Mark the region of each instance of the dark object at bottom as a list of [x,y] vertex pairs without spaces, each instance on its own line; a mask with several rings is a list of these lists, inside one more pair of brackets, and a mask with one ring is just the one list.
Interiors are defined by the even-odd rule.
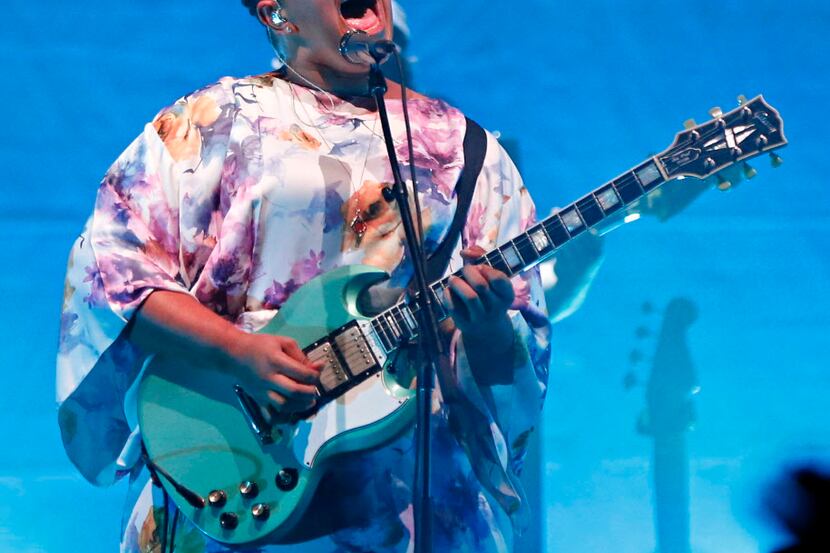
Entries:
[[786,478],[775,484],[766,497],[767,507],[773,516],[794,538],[795,542],[786,548],[780,549],[774,553],[809,553],[830,551],[830,475],[811,468],[802,468],[794,471]]

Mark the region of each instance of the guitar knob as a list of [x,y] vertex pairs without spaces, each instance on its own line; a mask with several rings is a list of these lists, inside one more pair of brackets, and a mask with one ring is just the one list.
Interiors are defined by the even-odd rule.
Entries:
[[270,513],[270,509],[268,505],[260,503],[253,506],[251,510],[251,513],[254,518],[261,521],[265,520],[269,517]]
[[742,94],[737,97],[738,105],[741,106],[742,106],[748,102],[748,101],[745,95]]
[[208,496],[208,501],[211,506],[216,507],[220,507],[224,506],[227,500],[227,496],[225,492],[221,490],[213,490]]
[[727,191],[732,188],[732,183],[721,175],[718,175],[718,181],[717,188],[722,191]]
[[744,177],[748,180],[753,178],[758,175],[757,174],[757,170],[756,170],[751,166],[747,163],[745,163],[747,162],[743,163],[743,171]]
[[258,494],[259,490],[257,484],[251,481],[246,481],[239,485],[239,491],[242,496],[247,499],[251,499],[255,498]]
[[298,477],[299,475],[297,470],[292,468],[287,468],[279,471],[275,480],[276,486],[281,490],[285,492],[293,490],[296,486],[298,482]]
[[224,529],[229,530],[233,530],[238,527],[239,521],[238,516],[234,513],[228,512],[224,512],[220,517],[220,526]]
[[781,166],[783,163],[783,159],[777,154],[773,152],[772,151],[769,155],[771,159],[771,163],[773,168],[777,168]]
[[719,107],[713,107],[713,108],[709,110],[709,113],[713,118],[718,119],[722,117],[723,115],[722,109]]
[[696,121],[694,119],[690,118],[691,119],[687,119],[684,123],[684,128],[688,130],[695,128],[697,125]]

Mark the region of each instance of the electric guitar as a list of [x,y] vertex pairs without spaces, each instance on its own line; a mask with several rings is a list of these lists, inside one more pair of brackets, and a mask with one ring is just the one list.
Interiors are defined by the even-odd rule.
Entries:
[[700,389],[688,344],[688,331],[697,318],[697,307],[690,299],[679,297],[671,300],[665,309],[663,319],[645,388],[646,405],[637,422],[638,433],[652,437],[653,443],[651,470],[653,486],[653,504],[657,553],[691,553],[690,529],[689,461],[685,436],[695,423],[693,399]]
[[[374,317],[363,316],[357,305],[360,292],[388,276],[377,268],[359,265],[340,268],[313,279],[293,294],[262,332],[293,337],[312,361],[324,361],[315,410],[298,420],[286,420],[259,406],[231,376],[180,360],[157,357],[146,366],[138,391],[139,422],[147,453],[146,461],[184,516],[209,537],[232,546],[290,543],[321,478],[340,455],[378,447],[402,434],[412,425],[415,411],[414,392],[396,382],[389,368],[391,354],[418,336],[416,304],[402,301]],[[719,173],[719,189],[732,185],[720,172],[728,168],[741,169],[748,178],[754,172],[745,161],[768,151],[776,165],[781,159],[771,151],[786,145],[781,117],[760,95],[727,114],[712,110],[713,119],[702,125],[688,124],[667,150],[648,159],[477,260],[513,276],[544,261],[573,238],[629,210],[666,181],[687,178],[706,179]],[[429,285],[439,321],[449,317],[442,300],[449,276]]]

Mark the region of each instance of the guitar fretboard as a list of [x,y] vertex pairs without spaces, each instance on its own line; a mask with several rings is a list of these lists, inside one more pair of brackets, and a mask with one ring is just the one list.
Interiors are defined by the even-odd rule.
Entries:
[[[654,158],[652,158],[566,207],[478,259],[474,264],[486,264],[505,273],[510,277],[525,271],[546,260],[571,240],[625,207],[635,202],[665,182]],[[418,306],[402,301],[374,318],[371,323],[386,351],[391,352],[417,336]],[[443,301],[444,292],[452,276],[462,276],[460,270],[431,284],[432,298],[438,320],[444,320],[449,316]]]

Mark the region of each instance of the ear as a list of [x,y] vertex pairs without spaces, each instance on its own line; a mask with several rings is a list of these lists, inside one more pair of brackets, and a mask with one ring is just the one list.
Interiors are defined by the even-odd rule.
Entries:
[[[279,3],[275,0],[259,0],[256,7],[256,12],[260,23],[274,31],[280,33],[291,33],[297,30],[296,26],[288,21]],[[282,14],[282,23],[279,22],[279,18],[274,19],[277,13]]]

